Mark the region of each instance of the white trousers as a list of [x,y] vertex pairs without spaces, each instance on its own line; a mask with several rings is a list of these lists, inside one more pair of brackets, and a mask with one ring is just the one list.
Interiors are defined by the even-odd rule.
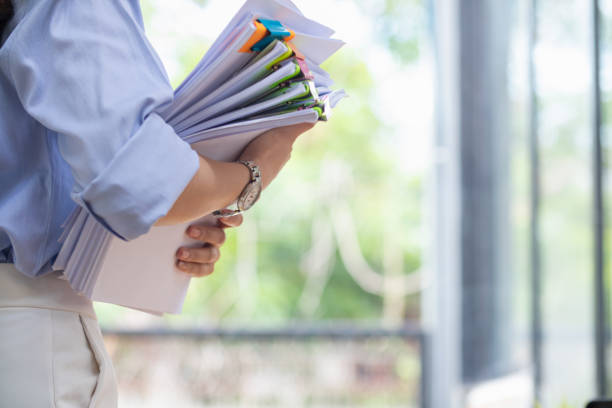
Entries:
[[76,294],[65,280],[58,279],[55,273],[35,280],[19,273],[11,264],[0,264],[0,408],[72,408],[89,407],[104,408],[117,406],[117,387],[113,366],[104,346],[99,326],[90,301]]

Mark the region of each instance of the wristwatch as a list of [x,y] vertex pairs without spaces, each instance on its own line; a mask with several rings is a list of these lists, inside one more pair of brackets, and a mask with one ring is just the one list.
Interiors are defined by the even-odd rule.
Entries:
[[225,209],[214,211],[213,214],[218,217],[229,217],[247,210],[253,206],[260,196],[262,189],[262,184],[261,173],[258,166],[252,161],[241,161],[237,161],[246,166],[250,172],[250,178],[249,182],[240,194],[237,200],[237,209],[233,210],[229,209]]
[[250,170],[251,179],[239,196],[237,200],[237,209],[240,211],[245,211],[252,207],[259,198],[262,190],[262,184],[261,173],[258,166],[252,161],[243,161],[239,160],[238,162],[246,166]]

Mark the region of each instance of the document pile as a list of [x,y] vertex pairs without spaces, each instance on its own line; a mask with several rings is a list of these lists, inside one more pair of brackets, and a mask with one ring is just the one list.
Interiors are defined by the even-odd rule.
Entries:
[[[342,41],[331,38],[333,30],[307,18],[288,0],[248,0],[231,21],[192,72],[176,90],[173,103],[159,114],[175,129],[176,133],[202,155],[217,160],[234,161],[247,144],[258,135],[273,128],[294,124],[327,120],[337,102],[345,96],[344,91],[331,91],[333,80],[319,65],[343,45]],[[79,207],[64,224],[64,231],[60,240],[63,244],[52,268],[61,271],[75,290],[93,300],[117,304],[157,314],[180,313],[190,279],[188,275],[175,269],[175,251],[190,241],[185,235],[186,225],[153,228],[146,234],[128,243],[109,233],[91,214]],[[216,223],[216,219],[209,215],[198,222]]]

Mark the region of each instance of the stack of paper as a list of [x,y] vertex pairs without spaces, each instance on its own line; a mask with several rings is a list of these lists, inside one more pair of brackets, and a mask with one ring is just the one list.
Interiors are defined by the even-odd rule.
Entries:
[[[160,115],[201,155],[217,160],[233,161],[253,138],[272,128],[327,119],[336,103],[345,96],[344,91],[331,91],[333,81],[319,65],[343,45],[342,41],[330,38],[333,30],[307,18],[288,0],[247,0],[196,67],[176,90],[174,101]],[[54,270],[63,270],[65,277],[76,291],[94,300],[117,304],[154,313],[180,313],[190,279],[188,275],[175,269],[175,255],[177,248],[190,242],[185,235],[186,225],[152,228],[149,233],[128,242],[113,236],[84,209],[78,208],[65,223],[61,241],[63,245],[53,266]],[[211,215],[198,222],[217,223]]]

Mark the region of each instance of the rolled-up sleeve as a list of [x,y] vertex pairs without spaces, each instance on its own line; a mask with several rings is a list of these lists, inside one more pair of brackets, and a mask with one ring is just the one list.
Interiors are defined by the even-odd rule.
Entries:
[[51,132],[56,133],[60,153],[72,170],[75,182],[72,198],[86,208],[115,234],[125,239],[132,239],[146,232],[155,221],[166,214],[198,169],[198,156],[156,112],[172,101],[173,92],[161,63],[144,34],[138,1],[114,0],[38,0],[8,39],[8,74],[26,111]]

